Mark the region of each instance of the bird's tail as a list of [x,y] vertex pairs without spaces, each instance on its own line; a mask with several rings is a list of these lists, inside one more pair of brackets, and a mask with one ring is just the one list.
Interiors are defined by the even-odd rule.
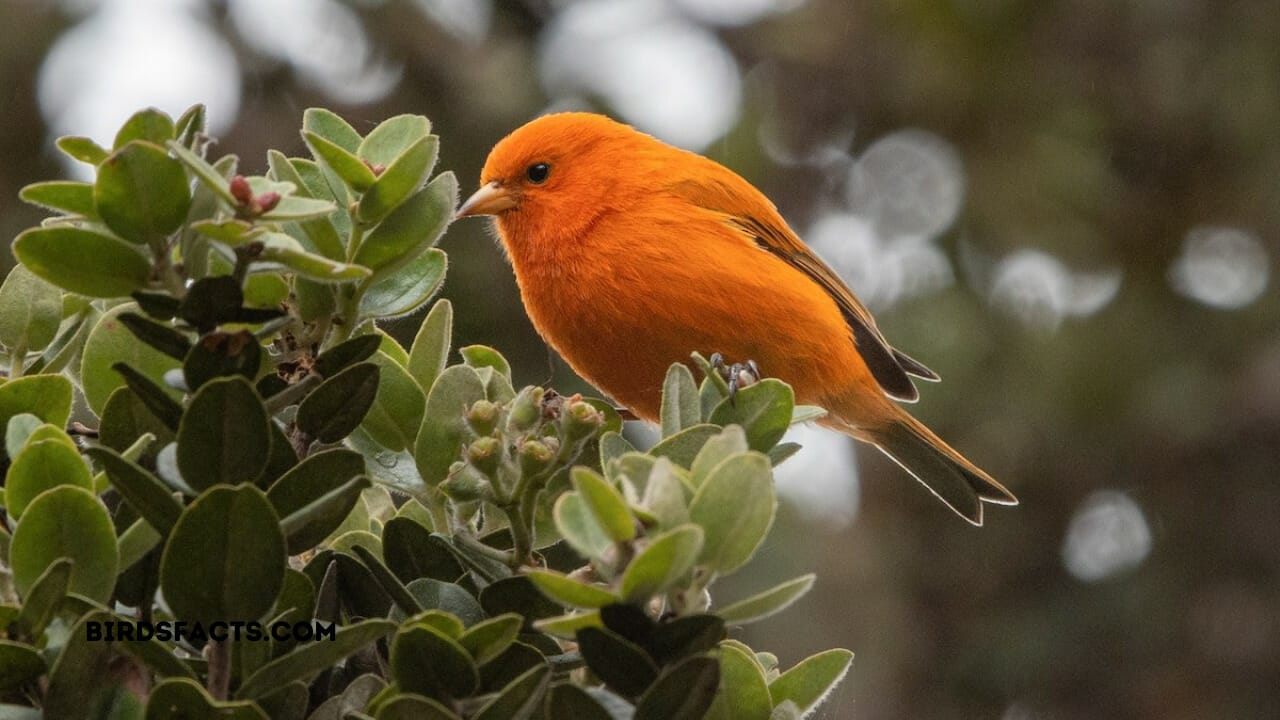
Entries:
[[871,442],[923,484],[950,508],[976,526],[983,525],[983,502],[1005,505],[1015,505],[1019,502],[1012,493],[942,440],[924,425],[893,403],[886,403],[891,410],[889,420],[872,428],[843,426],[838,428],[859,439]]

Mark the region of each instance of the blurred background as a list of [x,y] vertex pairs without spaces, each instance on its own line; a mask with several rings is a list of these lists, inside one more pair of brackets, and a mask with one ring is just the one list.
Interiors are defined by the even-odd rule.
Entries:
[[[488,148],[514,127],[549,109],[595,108],[729,165],[767,192],[788,219],[872,307],[892,342],[940,372],[946,382],[923,386],[917,414],[1017,493],[1021,508],[988,508],[987,528],[969,528],[878,453],[814,428],[795,433],[808,449],[779,469],[786,504],[771,541],[749,569],[719,591],[728,600],[807,571],[819,572],[817,589],[790,612],[742,632],[747,643],[777,652],[784,665],[836,644],[857,652],[853,671],[820,714],[824,718],[1274,718],[1280,699],[1280,306],[1271,278],[1280,244],[1280,14],[1273,0],[387,0],[0,0],[0,234],[9,239],[42,216],[15,198],[23,184],[84,171],[61,163],[51,144],[58,134],[86,134],[106,143],[130,112],[151,104],[176,115],[192,102],[206,102],[220,152],[237,152],[248,171],[264,171],[267,147],[305,155],[298,133],[303,108],[319,104],[337,110],[363,131],[394,113],[426,113],[442,138],[441,161],[471,191]],[[510,271],[481,222],[465,222],[442,241],[452,265],[444,292],[458,307],[458,344],[494,344],[514,362],[517,384],[550,382],[564,391],[587,389],[542,344],[524,316]],[[420,317],[389,328],[408,338]]]

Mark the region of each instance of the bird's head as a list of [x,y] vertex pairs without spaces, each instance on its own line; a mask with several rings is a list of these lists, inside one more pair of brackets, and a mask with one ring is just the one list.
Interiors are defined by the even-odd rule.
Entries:
[[650,138],[600,114],[573,112],[546,115],[529,122],[502,139],[491,151],[481,173],[480,188],[460,206],[456,216],[495,215],[503,238],[509,245],[575,237],[601,214],[624,202],[625,189],[619,180]]

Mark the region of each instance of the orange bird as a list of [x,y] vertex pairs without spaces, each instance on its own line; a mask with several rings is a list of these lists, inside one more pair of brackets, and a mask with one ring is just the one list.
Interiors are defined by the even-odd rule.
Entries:
[[936,381],[934,372],[889,345],[870,314],[843,281],[801,241],[766,197],[742,177],[714,161],[674,147],[603,116],[586,112],[545,115],[515,130],[493,148],[481,173],[481,187],[459,208],[457,216],[491,215],[513,266],[526,310],[539,333],[582,377],[648,421],[659,417],[661,388],[670,363],[688,361],[691,351],[716,352],[735,360],[754,360],[769,374],[792,385],[798,403],[820,405],[830,412],[820,423],[881,449],[960,515],[979,526],[985,502],[1014,505],[1017,498],[893,402],[918,399],[910,375]]

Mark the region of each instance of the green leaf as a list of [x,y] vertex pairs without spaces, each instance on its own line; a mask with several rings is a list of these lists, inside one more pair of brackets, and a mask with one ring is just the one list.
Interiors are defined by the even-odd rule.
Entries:
[[438,137],[426,136],[417,140],[392,161],[365,192],[357,207],[356,214],[360,221],[369,224],[377,223],[398,207],[416,191],[420,188],[436,162],[438,151]]
[[381,619],[369,619],[338,629],[333,640],[300,644],[297,649],[266,664],[242,683],[235,694],[237,698],[258,699],[293,681],[305,679],[336,664],[372,642],[396,630],[396,623]]
[[553,686],[548,694],[545,709],[547,718],[572,718],[576,720],[615,720],[615,716],[605,709],[585,690],[569,682]]
[[810,573],[780,584],[770,589],[731,604],[718,610],[716,614],[728,622],[739,624],[746,624],[760,620],[775,614],[789,606],[809,591],[814,583],[816,576]]
[[553,514],[556,527],[569,545],[580,554],[589,559],[597,560],[603,557],[612,545],[612,541],[597,521],[581,495],[575,492],[569,492],[561,496],[554,505]]
[[235,376],[208,381],[196,392],[182,418],[177,435],[177,462],[183,478],[191,487],[199,491],[220,483],[229,485],[252,482],[261,474],[267,463],[270,452],[269,418],[265,407],[250,383],[244,377]]
[[308,108],[303,114],[303,129],[326,139],[353,154],[358,153],[362,140],[358,132],[337,114],[329,110],[321,108]]
[[217,702],[192,678],[169,678],[157,684],[152,690],[148,704],[146,720],[189,720],[193,718],[202,718],[224,720],[268,720],[267,714],[255,704],[247,701]]
[[417,624],[402,628],[395,636],[390,651],[391,673],[398,687],[405,691],[420,694],[444,701],[468,697],[478,688],[480,681],[478,670],[468,653],[455,641],[434,627]]
[[266,228],[261,225],[256,225],[244,220],[229,218],[200,220],[191,224],[191,228],[201,235],[222,243],[230,247],[236,247],[247,243],[266,232]]
[[688,502],[685,485],[673,464],[666,458],[659,458],[652,468],[645,486],[642,504],[657,520],[659,530],[668,530],[689,521]]
[[360,305],[361,316],[379,318],[394,318],[411,314],[427,302],[438,292],[444,281],[447,268],[447,255],[437,248],[431,248],[414,258],[395,272],[381,277],[365,292]]
[[701,720],[715,698],[721,675],[718,661],[712,657],[700,656],[688,658],[666,670],[638,700],[633,720]]
[[474,720],[528,720],[539,707],[544,693],[549,683],[551,672],[549,667],[543,665],[532,668],[511,682],[473,716]]
[[464,626],[461,620],[451,613],[440,610],[432,609],[413,614],[403,625],[418,624],[428,626],[440,631],[451,639],[457,639],[464,633]]
[[182,333],[168,326],[157,323],[133,312],[124,312],[117,316],[120,322],[140,341],[171,357],[180,361],[184,359],[191,348],[191,341]]
[[576,635],[580,653],[593,673],[612,688],[625,696],[636,697],[645,692],[657,677],[659,669],[641,647],[608,630],[595,627],[586,627],[579,630]]
[[10,419],[17,415],[24,414],[34,415],[44,422],[59,427],[65,427],[70,417],[72,397],[72,386],[69,379],[60,375],[33,375],[6,381],[0,385],[0,427],[7,427]]
[[[192,151],[175,141],[169,141],[165,145],[187,169],[191,171],[205,187],[229,206],[234,208],[239,204],[235,197],[231,194],[227,177],[234,173],[230,172],[225,174]],[[225,156],[219,163],[226,161]]]
[[[137,340],[133,333],[118,319],[123,313],[137,311],[137,305],[126,303],[112,308],[102,315],[90,332],[83,348],[80,372],[81,386],[88,404],[95,413],[102,415],[108,398],[115,389],[126,385],[125,379],[112,367],[122,362],[157,385],[165,373],[180,366],[179,361]],[[183,397],[178,390],[168,389],[162,393],[175,401]],[[156,404],[148,402],[148,407],[155,409]]]
[[772,681],[769,686],[770,695],[775,706],[787,701],[795,703],[802,713],[806,713],[821,703],[830,692],[843,678],[852,664],[853,653],[843,649],[833,649],[808,657]]
[[812,405],[795,405],[793,408],[790,424],[794,425],[818,420],[828,415],[828,411],[821,407]]
[[[15,637],[39,638],[61,602],[69,590],[74,562],[69,558],[60,558],[53,561],[45,571],[37,578],[23,599],[23,603],[10,635],[15,638],[14,631],[20,634]],[[3,675],[4,663],[0,660],[0,676]],[[3,680],[0,680],[0,688],[7,687]]]
[[5,479],[4,503],[9,515],[15,519],[20,519],[28,505],[39,495],[45,491],[58,486],[73,486],[92,491],[93,479],[86,464],[74,447],[58,440],[45,440],[26,444],[14,458]]
[[24,186],[18,196],[25,202],[50,210],[70,215],[91,218],[97,218],[93,195],[93,186],[89,183],[73,181],[47,181]]
[[704,547],[704,530],[696,525],[687,524],[658,535],[628,565],[621,578],[620,592],[624,599],[630,602],[644,601],[654,595],[667,591],[690,570]]
[[49,672],[48,683],[44,693],[43,717],[52,720],[80,720],[86,716],[86,710],[104,702],[111,691],[107,687],[112,678],[111,663],[115,654],[111,643],[89,640],[86,628],[92,623],[98,624],[114,620],[115,616],[108,612],[99,610],[86,613],[68,630],[66,643]]
[[769,720],[772,707],[772,702],[764,672],[752,656],[734,644],[726,643],[721,645],[719,657],[720,663],[720,682],[715,699],[705,716],[707,720]]
[[159,145],[137,139],[115,151],[99,166],[94,188],[94,202],[98,214],[109,228],[123,239],[136,243],[158,242],[181,226],[186,218],[191,202],[186,173],[181,162],[172,157]]
[[474,625],[457,637],[458,642],[471,656],[477,665],[482,665],[505,651],[517,637],[524,623],[523,617],[517,613],[505,613]]
[[359,144],[358,148],[352,149],[361,157],[373,164],[389,165],[412,145],[430,133],[431,125],[427,118],[421,115],[401,114],[387,119],[378,124]]
[[458,720],[459,716],[448,709],[437,701],[424,696],[408,693],[396,695],[378,708],[375,720]]
[[161,559],[160,584],[166,600],[178,618],[206,623],[231,619],[259,619],[271,608],[282,587],[287,558],[284,537],[277,517],[265,495],[251,484],[236,487],[218,486],[205,491],[187,507],[169,534]]
[[236,332],[216,332],[207,333],[189,349],[183,364],[183,376],[190,391],[197,391],[210,381],[218,378],[239,376],[251,382],[258,374],[262,355],[262,347],[253,334],[244,329]]
[[459,365],[444,370],[431,387],[427,399],[422,426],[419,430],[413,452],[420,475],[427,484],[434,486],[444,480],[452,463],[459,458],[461,444],[470,432],[464,417],[464,409],[485,398],[485,387],[477,371],[469,366]]
[[153,381],[122,362],[117,362],[110,367],[123,378],[128,390],[134,394],[153,416],[172,432],[176,432],[181,421],[183,407],[162,388]]
[[610,431],[603,434],[600,439],[600,466],[607,469],[610,461],[628,452],[635,452],[636,448],[617,431]]
[[275,222],[319,220],[325,219],[336,210],[336,206],[328,201],[299,196],[292,193],[282,195],[276,206],[262,215],[261,219]]
[[351,366],[326,380],[303,400],[297,411],[296,420],[299,429],[324,443],[334,443],[344,438],[359,426],[375,400],[379,384],[379,367],[374,363],[362,362]]
[[375,441],[395,453],[412,447],[423,418],[426,400],[423,391],[407,370],[386,354],[380,351],[372,357],[372,362],[380,368],[377,392],[372,406],[365,416],[361,426]]
[[370,358],[379,349],[381,342],[381,337],[375,334],[360,336],[347,340],[320,353],[316,358],[313,369],[323,377],[327,378],[332,376],[352,365]]
[[160,534],[167,537],[183,511],[183,507],[173,496],[169,489],[156,477],[110,448],[100,446],[87,449],[87,454],[101,464],[112,484],[130,506]]
[[669,437],[688,427],[696,426],[701,420],[701,412],[697,386],[691,371],[682,363],[675,363],[669,367],[663,386],[660,415],[662,437]]
[[740,425],[728,425],[718,435],[709,439],[695,457],[690,468],[690,476],[695,487],[700,487],[715,468],[722,462],[730,457],[745,452],[749,449],[745,432]]
[[[420,612],[424,609],[417,600],[386,566],[380,559],[381,547],[379,546],[376,553],[361,545],[355,545],[351,549],[354,553],[368,569],[377,583],[403,613],[412,614]],[[462,624],[459,620],[459,631]],[[335,541],[335,549],[339,549]]]
[[571,479],[574,486],[599,526],[613,542],[622,542],[633,539],[636,533],[636,522],[624,497],[610,482],[598,474],[585,467],[575,467],[571,473]]
[[442,537],[432,535],[428,529],[409,517],[399,516],[387,521],[383,528],[383,556],[387,565],[402,582],[408,583],[421,578],[430,578],[450,583],[457,581],[462,575],[463,569],[446,542]]
[[677,433],[665,438],[650,449],[649,454],[655,457],[668,457],[677,465],[686,468],[690,467],[694,459],[705,443],[713,437],[721,432],[721,428],[711,424],[698,424],[684,429]]
[[[7,691],[34,681],[46,672],[46,665],[42,656],[34,647],[7,639],[0,639],[0,690]],[[41,717],[37,711],[36,718]]]
[[113,142],[113,150],[119,150],[132,141],[141,140],[162,145],[175,137],[175,126],[172,120],[166,113],[154,108],[146,108],[135,113],[126,121],[118,131]]
[[[29,413],[20,413],[9,418],[5,430],[5,446],[6,456],[11,459],[18,454],[34,432],[43,425],[39,418]],[[61,429],[55,426],[47,425],[60,434],[64,434]]]
[[145,285],[150,277],[151,264],[145,257],[127,244],[109,236],[86,229],[65,226],[29,229],[14,239],[13,253],[32,273],[68,291],[92,297],[110,298],[127,296]]
[[406,200],[377,225],[365,238],[352,262],[385,273],[400,267],[437,242],[449,225],[457,199],[457,184],[453,173],[443,173]]
[[[11,353],[18,350],[35,351],[45,350],[58,334],[58,326],[63,318],[63,294],[57,288],[37,277],[22,265],[16,265],[0,288],[0,341]],[[23,357],[14,357],[15,364],[24,361]]]
[[11,539],[9,558],[14,584],[19,594],[25,596],[37,580],[59,558],[71,558],[73,565],[69,590],[101,603],[108,601],[114,587],[118,561],[118,554],[115,535],[108,512],[99,499],[90,491],[74,486],[60,486],[40,494],[28,506]]
[[452,304],[446,299],[440,299],[430,310],[416,334],[410,349],[407,370],[423,390],[430,391],[437,377],[446,365],[451,345],[453,317]]
[[467,627],[473,625],[484,619],[485,611],[472,595],[457,584],[435,580],[430,578],[420,578],[409,583],[405,586],[423,608],[444,610],[460,618]]
[[777,504],[770,465],[767,457],[754,451],[734,456],[720,463],[695,494],[689,509],[691,520],[705,531],[705,540],[699,562],[722,574],[732,572],[747,562],[763,541],[772,523]]
[[599,586],[586,584],[554,571],[552,570],[526,570],[526,574],[542,593],[552,600],[569,607],[594,609],[620,602],[620,598],[608,589]]
[[776,467],[801,449],[801,444],[792,442],[784,442],[776,445],[769,450],[767,454],[772,465]]
[[710,418],[711,423],[720,425],[739,424],[745,429],[749,448],[761,452],[766,452],[780,440],[790,425],[794,406],[794,393],[790,386],[776,379],[767,378],[739,390],[734,398],[722,401],[713,411]]
[[95,166],[101,163],[109,155],[108,151],[89,138],[81,136],[65,136],[59,138],[56,142],[57,147],[65,154],[74,159]]
[[278,263],[309,279],[319,282],[334,283],[357,281],[367,277],[372,273],[369,269],[356,265],[339,262],[320,255],[308,252],[293,238],[282,233],[267,232],[258,239],[265,245],[257,258],[261,261]]
[[600,628],[604,627],[598,611],[589,611],[557,616],[543,619],[533,622],[533,628],[540,632],[564,639],[572,640],[580,629],[588,627]]
[[195,104],[185,110],[175,123],[174,136],[177,140],[189,147],[194,145],[198,138],[205,132],[207,111],[204,104]]
[[552,617],[561,613],[563,609],[557,604],[547,599],[533,584],[529,578],[522,575],[514,575],[492,582],[480,592],[480,602],[485,612],[492,616],[513,612],[525,617],[526,630],[531,629],[533,621],[542,618]]
[[[346,486],[365,472],[365,460],[361,454],[346,449],[332,449],[310,455],[287,472],[271,486],[267,494],[278,516],[285,519],[290,554],[297,554],[315,546],[341,525],[342,521],[352,510],[359,498],[359,490],[368,485],[367,481],[350,488]],[[339,490],[344,491],[333,498],[328,497]],[[308,512],[295,518],[293,516],[303,510]],[[327,498],[326,503],[315,504]]]
[[471,345],[459,349],[459,353],[466,364],[477,369],[484,368],[491,368],[496,372],[509,380],[511,376],[511,369],[507,360],[496,350],[490,347],[482,345]]
[[357,192],[363,193],[369,189],[377,179],[368,165],[351,151],[332,141],[315,133],[303,130],[303,138],[315,157],[335,173],[344,183]]

